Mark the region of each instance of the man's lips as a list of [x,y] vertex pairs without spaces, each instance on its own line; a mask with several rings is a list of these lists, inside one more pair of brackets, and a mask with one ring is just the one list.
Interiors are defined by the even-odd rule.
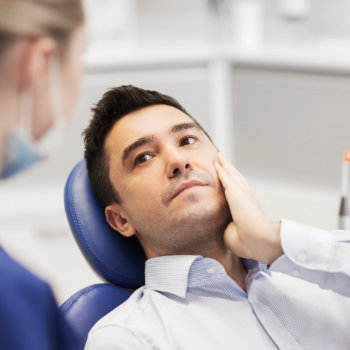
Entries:
[[185,190],[195,186],[203,186],[207,185],[198,180],[191,180],[191,181],[181,184],[174,192],[171,197],[171,199],[175,198],[177,196],[182,192]]

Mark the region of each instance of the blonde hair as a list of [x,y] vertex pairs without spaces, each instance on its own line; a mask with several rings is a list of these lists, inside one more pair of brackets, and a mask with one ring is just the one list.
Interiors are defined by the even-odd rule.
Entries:
[[53,38],[57,43],[61,52],[74,30],[82,24],[84,20],[84,14],[81,0],[0,0],[0,56],[4,49],[18,38],[26,38],[33,39],[46,36]]

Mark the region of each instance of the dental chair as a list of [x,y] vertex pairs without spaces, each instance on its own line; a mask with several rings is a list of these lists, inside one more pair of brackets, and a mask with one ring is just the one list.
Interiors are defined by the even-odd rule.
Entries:
[[144,285],[144,266],[146,258],[141,247],[136,238],[125,238],[112,229],[105,220],[104,209],[100,206],[92,189],[88,178],[85,160],[81,160],[71,172],[65,185],[64,199],[66,214],[74,237],[81,251],[93,269],[106,283],[91,285],[77,292],[59,308],[65,315],[75,334],[79,343],[79,350],[84,348],[88,333],[94,324],[101,318],[126,300],[134,290]]

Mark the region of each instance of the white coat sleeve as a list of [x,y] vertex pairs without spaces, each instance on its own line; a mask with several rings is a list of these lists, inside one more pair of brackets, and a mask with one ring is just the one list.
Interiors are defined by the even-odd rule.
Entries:
[[343,295],[350,296],[350,231],[328,231],[319,229],[285,220],[282,220],[281,231],[281,241],[284,254],[273,263],[270,267],[270,271],[279,271],[310,282],[318,284],[321,288],[332,290]]
[[84,350],[123,350],[127,349],[134,350],[145,350],[149,349],[134,333],[127,329],[117,326],[112,325],[92,329],[90,332]]

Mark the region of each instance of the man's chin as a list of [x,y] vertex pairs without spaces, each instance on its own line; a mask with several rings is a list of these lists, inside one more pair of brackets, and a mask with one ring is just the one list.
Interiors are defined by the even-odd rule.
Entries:
[[179,223],[191,225],[201,224],[205,223],[209,223],[213,224],[215,222],[219,224],[223,219],[226,221],[225,218],[228,217],[229,212],[226,208],[226,206],[219,205],[214,202],[210,202],[206,201],[206,203],[202,202],[198,203],[187,203],[187,205],[184,205],[177,210],[174,219]]

